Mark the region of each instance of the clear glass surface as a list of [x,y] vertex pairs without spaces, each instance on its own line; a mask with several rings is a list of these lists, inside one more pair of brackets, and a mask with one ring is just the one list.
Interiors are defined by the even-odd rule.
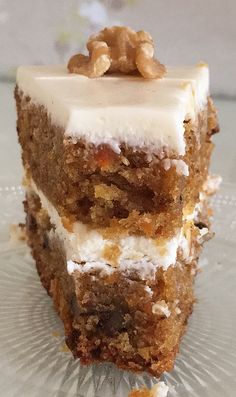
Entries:
[[[119,370],[110,364],[84,367],[80,365],[79,360],[74,360],[64,344],[63,327],[54,310],[50,299],[41,285],[29,252],[24,243],[9,240],[9,225],[23,220],[24,216],[21,202],[24,196],[21,187],[0,187],[0,206],[2,214],[0,220],[0,375],[1,396],[8,397],[65,397],[113,397],[126,397],[132,388],[144,385],[150,386],[158,380],[144,374],[137,375]],[[214,212],[213,230],[217,233],[213,240],[206,244],[200,262],[200,271],[196,281],[195,290],[197,301],[173,371],[161,377],[170,386],[169,397],[234,397],[236,393],[236,341],[236,307],[235,303],[236,275],[236,185],[225,184],[212,201]]]

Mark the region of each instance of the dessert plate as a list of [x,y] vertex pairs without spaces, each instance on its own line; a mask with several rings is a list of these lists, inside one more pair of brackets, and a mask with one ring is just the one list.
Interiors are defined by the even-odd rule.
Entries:
[[[1,395],[5,397],[70,397],[126,397],[131,389],[146,386],[151,387],[158,380],[145,374],[134,374],[118,370],[112,364],[88,366],[81,366],[78,360],[74,360],[64,343],[63,328],[53,308],[51,300],[41,285],[32,259],[25,243],[19,241],[13,236],[9,239],[9,226],[24,220],[22,205],[24,194],[21,187],[0,187],[0,206],[1,210],[0,227],[0,385]],[[169,397],[234,397],[236,389],[236,306],[235,302],[236,280],[236,185],[224,185],[212,201],[215,215],[213,225],[216,237],[205,245],[200,263],[201,270],[197,278],[195,290],[197,301],[173,371],[161,377],[169,387]]]

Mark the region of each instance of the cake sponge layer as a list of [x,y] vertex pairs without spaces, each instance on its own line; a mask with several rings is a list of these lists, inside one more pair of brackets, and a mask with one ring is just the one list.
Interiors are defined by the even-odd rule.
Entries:
[[137,272],[127,275],[117,269],[109,273],[101,271],[98,267],[87,269],[75,269],[70,275],[67,271],[66,254],[62,241],[50,231],[54,228],[46,211],[42,209],[39,198],[35,194],[26,197],[25,208],[27,216],[27,235],[42,283],[52,297],[56,308],[64,324],[67,344],[72,351],[75,357],[79,357],[82,363],[88,364],[103,361],[110,361],[122,368],[137,371],[146,371],[156,376],[173,367],[174,360],[178,350],[181,337],[185,330],[187,318],[191,312],[194,300],[193,293],[193,283],[196,272],[196,261],[200,251],[200,244],[194,236],[192,242],[195,246],[194,256],[188,264],[179,253],[175,265],[171,266],[165,271],[161,268],[157,269],[154,279],[142,280]]
[[216,117],[209,98],[208,104],[199,114],[195,123],[186,120],[184,124],[186,145],[186,155],[182,157],[169,157],[163,152],[158,155],[122,145],[120,154],[115,153],[109,145],[94,146],[89,141],[75,140],[64,136],[64,130],[52,122],[45,107],[32,103],[31,99],[26,97],[16,89],[16,95],[18,114],[18,132],[21,145],[23,161],[27,176],[33,179],[39,188],[55,207],[61,217],[67,217],[71,223],[76,220],[95,228],[107,227],[107,235],[122,234],[146,236],[152,238],[161,237],[165,238],[174,237],[181,226],[183,215],[192,212],[196,203],[199,199],[199,194],[208,174],[208,166],[213,145],[210,138],[216,127]]
[[[165,271],[171,266],[175,265],[178,253],[181,253],[183,259],[187,262],[191,262],[195,255],[194,251],[193,236],[196,238],[201,236],[198,227],[193,224],[199,216],[197,210],[183,220],[183,224],[174,237],[164,239],[160,237],[154,239],[141,236],[134,236],[124,235],[111,237],[106,236],[106,230],[102,229],[94,229],[80,222],[69,223],[67,218],[61,218],[55,208],[40,190],[36,186],[32,179],[30,184],[27,189],[27,197],[30,202],[37,200],[41,208],[41,213],[45,213],[53,226],[49,233],[49,237],[53,239],[59,239],[65,253],[67,262],[67,269],[70,274],[77,270],[84,272],[96,269],[103,273],[108,274],[118,271],[128,276],[134,274],[143,280],[154,279],[156,272],[160,267]],[[204,232],[208,232],[207,224],[205,225]]]

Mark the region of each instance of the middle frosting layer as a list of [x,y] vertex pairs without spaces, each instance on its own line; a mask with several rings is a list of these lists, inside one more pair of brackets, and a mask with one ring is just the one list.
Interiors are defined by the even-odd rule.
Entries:
[[55,208],[48,200],[42,192],[32,183],[29,192],[34,191],[40,198],[42,207],[47,213],[54,228],[49,233],[49,238],[58,238],[62,241],[68,263],[68,268],[69,274],[78,269],[95,268],[102,269],[108,271],[117,268],[122,272],[137,271],[143,279],[154,276],[156,269],[162,267],[165,271],[170,266],[176,264],[177,252],[180,248],[183,256],[188,262],[190,251],[191,241],[188,241],[184,234],[183,228],[172,238],[164,241],[156,239],[147,238],[142,236],[126,236],[112,239],[106,238],[99,232],[80,222],[73,223],[71,231],[67,230],[63,224],[63,221]]

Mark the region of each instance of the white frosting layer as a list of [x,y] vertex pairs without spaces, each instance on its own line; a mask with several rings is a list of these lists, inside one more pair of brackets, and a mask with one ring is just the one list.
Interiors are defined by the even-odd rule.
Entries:
[[168,170],[173,166],[177,167],[176,168],[176,172],[180,175],[189,176],[189,170],[188,166],[183,160],[179,159],[180,160],[172,159],[164,159],[162,162],[165,170],[167,171]]
[[209,88],[209,71],[206,65],[200,64],[194,67],[169,67],[166,78],[159,80],[146,80],[140,77],[107,75],[96,79],[90,79],[84,76],[68,73],[65,66],[32,66],[20,67],[17,72],[17,84],[24,94],[30,96],[33,102],[44,105],[51,117],[53,122],[65,129],[65,135],[76,138],[83,138],[96,145],[103,143],[109,144],[116,152],[120,152],[119,148],[121,141],[133,147],[146,148],[150,151],[156,152],[166,148],[180,155],[185,153],[184,127],[183,122],[186,118],[195,119],[196,113],[206,105]]
[[38,189],[32,181],[32,189],[37,193],[40,198],[42,206],[47,212],[50,218],[51,222],[56,228],[49,232],[49,237],[58,237],[63,243],[67,258],[68,270],[70,274],[77,270],[86,272],[94,268],[104,271],[108,273],[114,271],[113,263],[109,263],[109,261],[104,255],[104,249],[115,244],[119,246],[120,254],[117,258],[116,265],[120,271],[128,272],[134,270],[138,271],[142,278],[145,279],[154,277],[157,268],[161,267],[166,271],[170,265],[175,265],[178,249],[182,249],[184,257],[187,257],[189,250],[189,245],[181,230],[177,235],[164,243],[150,238],[135,236],[130,236],[113,239],[106,239],[97,231],[88,227],[84,224],[80,222],[75,222],[73,226],[73,231],[69,232],[63,225],[60,217],[56,209],[48,200],[42,192]]

